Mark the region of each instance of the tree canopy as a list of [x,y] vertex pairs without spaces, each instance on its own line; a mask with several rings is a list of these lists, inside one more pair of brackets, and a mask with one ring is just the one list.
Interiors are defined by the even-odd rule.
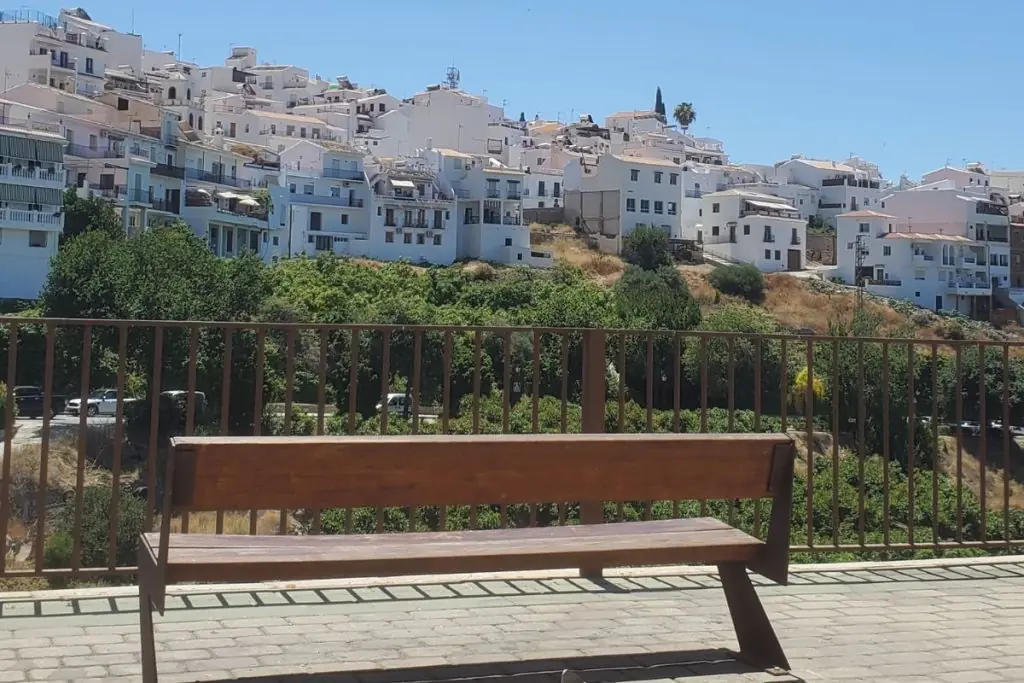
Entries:
[[681,128],[685,131],[696,121],[696,113],[691,103],[684,102],[676,105],[673,112],[673,117]]

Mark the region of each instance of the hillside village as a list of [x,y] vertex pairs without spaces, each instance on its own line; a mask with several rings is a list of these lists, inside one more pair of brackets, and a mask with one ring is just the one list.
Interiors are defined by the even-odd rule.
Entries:
[[458,68],[449,68],[443,80],[409,96],[361,86],[348,77],[323,78],[299,66],[264,63],[252,47],[232,47],[222,65],[199,65],[145,47],[143,37],[99,23],[84,9],[65,9],[54,17],[31,9],[0,13],[0,57],[7,73],[0,101],[0,232],[0,298],[32,300],[42,291],[65,224],[64,190],[110,202],[128,235],[182,221],[221,258],[253,252],[266,262],[320,254],[437,265],[476,260],[502,265],[548,268],[557,260],[541,226],[568,226],[585,247],[615,258],[638,225],[663,229],[676,251],[697,262],[750,264],[765,273],[788,272],[863,288],[872,295],[979,320],[1016,321],[1024,299],[1024,171],[988,171],[979,163],[937,169],[917,181],[884,179],[877,165],[860,158],[821,161],[797,155],[770,164],[732,161],[724,142],[690,133],[700,105],[665,102],[658,87],[651,108],[612,113],[599,123],[586,113],[571,121],[552,121],[513,112],[461,89]]

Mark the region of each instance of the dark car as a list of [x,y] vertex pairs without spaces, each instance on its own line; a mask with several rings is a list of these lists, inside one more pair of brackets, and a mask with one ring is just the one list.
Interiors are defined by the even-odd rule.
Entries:
[[[44,407],[45,403],[45,395],[42,387],[32,386],[15,386],[13,393],[19,417],[28,418],[42,418],[46,411]],[[54,394],[51,398],[49,412],[50,418],[64,412],[66,401],[66,397]]]

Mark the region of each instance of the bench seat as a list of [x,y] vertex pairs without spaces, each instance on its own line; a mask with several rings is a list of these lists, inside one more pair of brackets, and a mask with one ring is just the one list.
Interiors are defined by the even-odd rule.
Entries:
[[[765,543],[714,518],[692,518],[641,522],[450,532],[404,533],[362,535],[268,536],[171,534],[166,567],[168,583],[200,581],[223,582],[285,580],[561,569],[593,564],[602,567],[680,564],[694,562],[752,561]],[[160,539],[159,533],[144,534],[144,542],[155,565]]]

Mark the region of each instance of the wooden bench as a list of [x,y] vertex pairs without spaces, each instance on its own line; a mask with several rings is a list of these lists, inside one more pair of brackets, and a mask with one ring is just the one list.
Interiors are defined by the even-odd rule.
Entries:
[[[190,582],[249,582],[579,568],[590,576],[607,567],[699,563],[717,564],[743,659],[760,668],[790,667],[749,578],[747,568],[783,585],[787,582],[794,448],[785,435],[615,434],[488,436],[175,438],[168,458],[160,532],[141,536],[138,561],[143,677],[145,683],[157,681],[152,611],[164,612],[166,585]],[[766,543],[711,517],[538,528],[335,536],[289,536],[191,535],[170,533],[170,520],[176,513],[215,510],[452,506],[581,501],[591,513],[602,501],[773,498]]]

